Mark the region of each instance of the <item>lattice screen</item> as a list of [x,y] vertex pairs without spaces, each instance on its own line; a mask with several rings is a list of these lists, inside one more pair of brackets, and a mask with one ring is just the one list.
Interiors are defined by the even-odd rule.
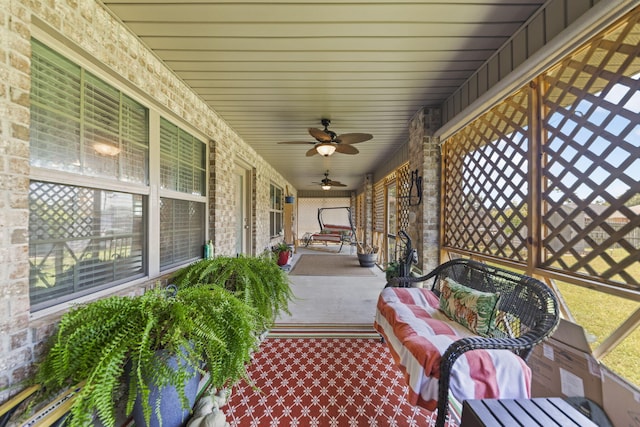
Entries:
[[[540,264],[533,267],[574,276],[582,280],[595,280],[635,290],[640,289],[640,113],[640,11],[636,11],[551,69],[537,79],[538,84],[521,90],[467,126],[447,141],[443,151],[444,209],[444,246],[473,253],[500,257],[523,263],[528,260],[527,220],[541,224],[541,244],[533,238],[531,249],[538,252]],[[541,168],[530,175],[528,171],[533,153],[529,152],[529,142],[537,142],[542,149]],[[529,101],[540,98],[541,133],[529,135],[535,114],[528,106]],[[542,189],[540,200],[529,200],[532,183]],[[530,213],[531,201],[540,208]]]
[[526,216],[528,207],[526,198],[528,189],[527,176],[527,117],[528,91],[523,89],[460,131],[445,144],[443,178],[445,182],[444,220],[445,224],[444,245],[479,253],[523,261],[527,258],[526,240],[527,236]]
[[640,283],[640,128],[639,120],[640,106],[640,13],[635,13],[627,21],[594,40],[543,76],[544,87],[543,104],[546,110],[543,126],[547,140],[544,146],[546,164],[543,170],[545,187],[543,195],[547,203],[544,224],[547,230],[544,240],[543,267],[592,276],[637,288]]
[[379,180],[374,186],[373,193],[373,228],[375,232],[385,233],[385,227],[385,184],[384,180]]
[[408,230],[409,226],[409,203],[410,201],[409,196],[411,180],[411,175],[408,162],[396,169],[395,177],[396,175],[397,200],[397,212],[398,230]]
[[356,219],[357,217],[356,226],[356,231],[358,234],[358,238],[362,241],[363,236],[362,234],[366,225],[365,212],[365,194],[361,192],[356,198]]

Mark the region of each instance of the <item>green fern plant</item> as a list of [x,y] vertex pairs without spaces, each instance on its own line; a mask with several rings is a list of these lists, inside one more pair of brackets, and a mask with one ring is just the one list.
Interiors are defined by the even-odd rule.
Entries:
[[[63,316],[49,350],[36,375],[36,380],[48,390],[59,390],[73,384],[85,382],[70,411],[70,426],[89,426],[95,413],[105,426],[114,426],[116,422],[116,406],[120,398],[126,399],[126,415],[131,414],[137,395],[141,396],[142,406],[148,426],[153,407],[149,403],[149,382],[160,388],[167,385],[176,387],[184,409],[189,409],[188,401],[181,386],[194,371],[210,374],[213,387],[229,386],[246,376],[246,365],[258,344],[255,333],[258,317],[255,310],[222,288],[191,287],[171,292],[159,289],[134,297],[111,297],[74,308]],[[185,361],[175,369],[168,364],[168,357],[173,355]],[[126,395],[120,397],[122,381],[128,382]],[[158,357],[160,349],[165,356]]]
[[205,285],[209,287],[220,286],[230,291],[239,298],[256,309],[260,317],[261,323],[261,331],[270,329],[279,313],[284,312],[289,314],[288,304],[293,298],[289,280],[287,275],[275,262],[270,252],[256,257],[240,256],[236,257],[220,256],[210,260],[200,260],[176,272],[172,281],[180,288],[184,288]]

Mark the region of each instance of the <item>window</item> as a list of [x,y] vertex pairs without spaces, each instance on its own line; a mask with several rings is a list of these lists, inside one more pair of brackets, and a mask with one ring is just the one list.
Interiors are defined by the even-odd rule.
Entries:
[[[160,198],[160,267],[164,269],[201,257],[205,236],[205,173],[206,145],[193,136],[163,118],[160,127],[160,185],[168,196]],[[188,196],[202,196],[194,200]]]
[[31,124],[31,159],[31,166],[132,183],[148,185],[148,110],[132,99],[38,42],[34,39],[32,51]]
[[270,187],[270,237],[276,237],[283,234],[283,189],[271,184]]
[[166,268],[186,262],[203,256],[203,247],[205,232],[204,228],[205,220],[205,204],[196,202],[166,198],[160,198],[160,221],[161,225],[160,238],[160,268]]
[[55,302],[86,294],[111,285],[143,275],[143,242],[145,237],[143,220],[144,198],[139,195],[45,182],[32,181],[30,185],[29,212],[30,295],[32,305]]
[[[148,184],[148,160],[149,152],[148,109],[126,95],[37,41],[32,41],[31,128],[30,160],[32,171],[41,179],[31,179],[29,196],[29,227],[30,295],[32,308],[39,309],[142,276],[145,272],[146,208],[146,191]],[[74,175],[90,179],[77,179]]]
[[160,133],[161,145],[160,149],[161,157],[161,188],[199,196],[205,195],[205,167],[206,145],[177,126],[162,118]]

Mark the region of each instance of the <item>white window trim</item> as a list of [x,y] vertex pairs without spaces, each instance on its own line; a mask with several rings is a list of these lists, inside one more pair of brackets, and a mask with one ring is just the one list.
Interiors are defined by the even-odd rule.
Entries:
[[[147,197],[147,216],[145,224],[147,231],[147,239],[144,243],[147,257],[147,275],[122,284],[37,311],[38,317],[46,315],[40,312],[50,313],[65,310],[71,304],[100,296],[112,294],[121,289],[136,285],[181,268],[177,266],[160,272],[160,222],[159,203],[161,197],[205,203],[205,239],[209,239],[209,195],[211,190],[209,185],[211,138],[138,89],[135,85],[115,73],[74,43],[58,33],[37,17],[33,17],[31,37],[37,39],[48,47],[102,80],[148,109],[149,131],[149,185],[145,185],[118,181],[44,168],[32,167],[29,176],[30,180],[49,182],[143,195]],[[205,144],[205,194],[201,196],[160,189],[160,117],[174,124],[195,137]]]

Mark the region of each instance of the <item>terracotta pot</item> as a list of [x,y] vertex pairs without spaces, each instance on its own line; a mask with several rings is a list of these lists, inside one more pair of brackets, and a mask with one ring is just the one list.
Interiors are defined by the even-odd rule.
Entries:
[[289,259],[290,253],[289,251],[283,251],[279,253],[277,264],[280,266],[283,266],[287,264]]

